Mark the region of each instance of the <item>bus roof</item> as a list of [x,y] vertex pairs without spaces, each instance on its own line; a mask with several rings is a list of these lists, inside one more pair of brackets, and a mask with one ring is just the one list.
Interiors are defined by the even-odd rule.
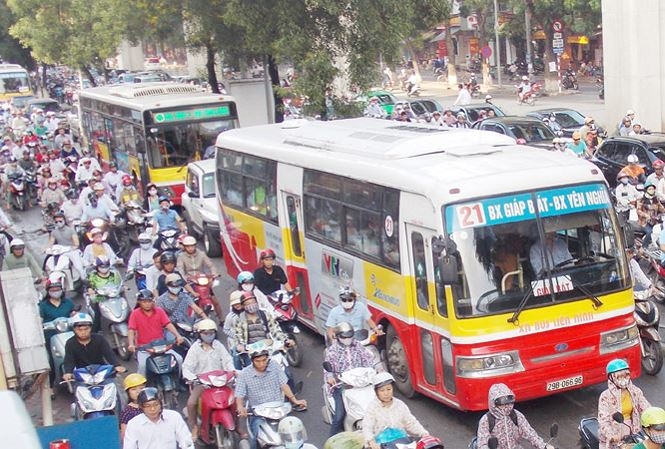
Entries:
[[162,82],[152,82],[150,83],[130,83],[104,86],[85,89],[80,92],[79,97],[103,101],[112,104],[126,107],[141,111],[151,110],[157,108],[165,108],[200,104],[205,103],[215,103],[223,101],[234,101],[233,96],[203,92],[200,87],[180,83]]
[[17,64],[0,64],[0,72],[19,71],[23,71],[27,72],[27,70],[23,67]]
[[487,196],[489,191],[524,191],[536,188],[593,181],[604,182],[604,177],[595,166],[583,160],[561,153],[517,145],[514,139],[497,133],[476,130],[435,128],[425,125],[366,118],[326,122],[295,120],[277,124],[235,129],[219,134],[216,146],[251,154],[306,168],[330,172],[357,179],[421,194],[444,201],[452,201],[479,196]]

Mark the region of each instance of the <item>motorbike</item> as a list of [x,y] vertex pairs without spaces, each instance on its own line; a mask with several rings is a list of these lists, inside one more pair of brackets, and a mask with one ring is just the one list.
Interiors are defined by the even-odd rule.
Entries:
[[[115,285],[108,285],[95,290],[96,295],[103,298],[99,303],[99,308],[102,316],[109,324],[109,328],[112,338],[112,345],[120,357],[126,361],[130,359],[132,354],[128,349],[128,321],[130,310],[127,300],[124,296],[122,281]],[[118,274],[117,279],[122,279]],[[94,311],[91,310],[94,316]]]
[[568,69],[565,73],[563,77],[561,82],[563,88],[568,89],[579,90],[578,80],[577,82],[575,71]]
[[83,285],[80,272],[74,265],[74,251],[80,251],[79,249],[71,246],[61,245],[54,245],[45,250],[46,257],[44,261],[44,271],[49,275],[54,274],[63,279],[63,285],[66,291],[74,291],[81,292]]
[[598,95],[600,100],[604,99],[604,78],[601,76],[596,78],[596,86],[598,89]]
[[199,374],[195,382],[203,385],[205,389],[201,395],[199,404],[200,424],[199,438],[207,445],[222,449],[232,449],[236,447],[237,439],[235,416],[236,412],[234,391],[232,386],[234,379],[234,372],[215,370]]
[[288,347],[286,351],[286,355],[289,365],[296,367],[301,365],[303,356],[301,347],[297,336],[300,332],[298,325],[298,314],[292,303],[293,298],[300,292],[297,287],[291,294],[285,290],[279,290],[268,295],[267,298],[273,307],[272,313],[282,330],[294,344]]
[[148,352],[149,356],[146,361],[146,372],[147,384],[156,388],[160,391],[165,407],[171,409],[176,410],[178,403],[178,384],[180,376],[180,367],[174,355],[167,352],[173,348],[174,344],[163,339],[159,339],[137,349]]
[[642,367],[645,372],[650,375],[657,375],[662,368],[664,356],[659,331],[660,316],[658,307],[650,300],[648,291],[634,291],[635,308],[633,314],[639,331],[642,356]]
[[469,90],[472,98],[480,98],[481,94],[480,87],[475,76],[475,74],[471,74],[469,81]]
[[39,198],[39,187],[37,181],[37,175],[35,171],[25,170],[25,184],[26,196],[28,200],[30,206],[38,204]]
[[249,429],[250,437],[256,439],[257,447],[261,448],[278,447],[283,447],[283,443],[278,431],[279,422],[292,411],[291,403],[278,401],[261,404],[252,408],[249,414],[263,419],[259,426],[257,435],[253,435],[251,429]]
[[117,388],[112,379],[115,377],[115,370],[113,366],[109,365],[90,365],[85,367],[75,369],[73,375],[76,383],[75,396],[75,402],[71,405],[72,417],[77,420],[85,420],[110,415],[119,414],[119,404]]
[[10,195],[12,206],[16,210],[24,211],[26,208],[26,203],[29,202],[29,198],[27,198],[26,192],[26,188],[25,177],[20,174],[13,174],[9,176],[9,185]]
[[156,249],[162,252],[166,252],[170,251],[176,253],[180,250],[178,243],[178,238],[180,234],[179,230],[173,229],[165,229],[158,232],[160,244]]
[[[559,428],[557,423],[553,423],[550,427],[550,431],[549,432],[550,438],[546,441],[546,445],[549,445],[553,440],[557,438]],[[489,449],[497,449],[498,445],[498,439],[494,436],[489,438],[488,443]],[[474,436],[469,445],[468,444],[468,449],[477,449],[477,437]]]
[[[654,249],[644,248],[641,253],[640,264],[646,274],[650,279],[654,287],[653,298],[658,302],[665,305],[665,267],[660,263],[661,255],[661,249]],[[643,260],[647,266],[644,266]]]
[[[582,447],[586,449],[599,449],[599,434],[598,425],[599,425],[597,417],[583,417],[580,421],[578,428],[581,439]],[[623,438],[623,443],[631,446],[646,440],[646,435],[641,431],[634,434],[631,432]],[[612,415],[612,419],[616,422],[625,424],[630,429],[628,425],[624,423],[624,418],[621,412],[616,412]]]
[[[67,341],[74,336],[73,332],[70,325],[69,318],[63,317],[41,324],[44,331],[53,330],[58,331],[50,339],[48,343],[53,361],[55,376],[56,379],[61,379],[64,374],[64,368],[65,346]],[[66,384],[70,394],[74,392],[71,382]]]
[[[332,388],[342,388],[342,396],[346,413],[344,421],[344,431],[353,431],[362,429],[362,422],[367,406],[375,397],[372,381],[376,374],[376,370],[372,368],[362,367],[355,368],[339,373],[334,373],[332,365],[328,362],[324,362],[323,365],[324,370],[334,374],[338,383]],[[334,399],[330,393],[328,386],[324,384],[323,387],[324,404],[322,411],[324,422],[331,424],[335,409],[335,403]]]
[[417,83],[412,83],[407,81],[405,85],[405,88],[407,93],[407,97],[416,97],[420,96],[421,90],[421,86]]

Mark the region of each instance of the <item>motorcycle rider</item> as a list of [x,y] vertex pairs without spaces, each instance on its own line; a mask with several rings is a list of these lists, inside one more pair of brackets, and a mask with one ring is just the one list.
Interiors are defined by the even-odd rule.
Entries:
[[[156,281],[156,285],[153,291],[156,291],[155,296],[163,295],[167,291],[166,278],[169,274],[174,273],[177,275],[185,282],[185,280],[181,273],[175,269],[176,265],[176,255],[171,251],[166,251],[160,254],[160,263],[161,271],[158,276]],[[191,285],[184,283],[184,289],[193,297],[195,297],[195,293]]]
[[45,208],[50,204],[54,203],[58,205],[58,207],[66,201],[66,197],[58,185],[59,183],[57,178],[52,176],[47,179],[47,189],[43,189],[40,201],[40,207]]
[[150,212],[154,211],[159,209],[159,199],[158,190],[156,185],[151,183],[146,186],[147,195],[145,199],[146,203],[146,209]]
[[189,382],[193,384],[187,403],[187,420],[192,433],[192,439],[196,441],[198,437],[197,414],[197,406],[200,397],[205,388],[203,385],[193,383],[199,374],[215,370],[235,371],[233,360],[226,348],[221,342],[216,339],[217,331],[217,326],[212,319],[204,319],[194,326],[200,338],[192,344],[185,357],[182,367],[183,377]]
[[90,235],[92,242],[86,246],[83,252],[83,263],[85,267],[91,267],[96,264],[99,258],[102,257],[106,259],[110,264],[115,265],[122,263],[121,259],[119,259],[109,244],[105,243],[103,240],[103,231],[98,228],[94,228],[90,231]]
[[659,407],[649,407],[641,414],[641,423],[643,431],[647,436],[648,438],[641,442],[633,446],[633,449],[665,449],[665,410]]
[[522,413],[514,409],[515,395],[509,387],[502,383],[496,383],[490,387],[488,395],[488,404],[489,410],[479,421],[477,433],[477,449],[488,449],[488,441],[492,436],[498,439],[498,449],[520,448],[519,440],[524,439],[529,441],[534,448],[541,449],[555,449],[552,445],[546,443],[531,426],[528,421]]
[[644,195],[637,200],[636,208],[638,217],[638,222],[645,234],[643,240],[643,246],[648,247],[651,243],[651,236],[654,226],[658,223],[665,212],[665,208],[656,197],[656,186],[651,182],[644,183]]
[[228,348],[230,348],[233,358],[235,368],[238,370],[242,370],[242,365],[237,354],[237,350],[234,338],[236,324],[239,316],[244,310],[241,302],[243,293],[237,290],[232,292],[229,297],[230,309],[224,320],[223,331],[226,336],[226,343]]
[[96,168],[92,166],[92,159],[89,157],[83,157],[79,162],[78,167],[76,172],[75,181],[78,187],[82,184],[87,184],[93,177],[93,173]]
[[362,432],[365,439],[366,447],[373,449],[380,449],[380,445],[376,442],[375,437],[382,431],[387,428],[403,429],[410,435],[419,438],[430,434],[421,424],[410,411],[407,405],[402,401],[393,397],[394,379],[390,373],[386,372],[381,372],[376,375],[373,382],[376,397],[368,406],[363,421]]
[[147,380],[143,375],[136,373],[131,373],[123,380],[123,388],[126,392],[128,401],[126,406],[120,412],[118,419],[120,426],[120,440],[123,441],[126,428],[129,421],[142,413],[138,403],[138,396],[142,390],[146,387]]
[[[209,274],[214,277],[219,277],[218,271],[208,256],[204,252],[197,250],[197,242],[195,238],[191,236],[187,236],[182,239],[181,243],[184,250],[177,258],[176,270],[186,278],[197,273],[204,273]],[[210,299],[219,320],[221,320],[224,314],[220,304],[216,297],[211,294]],[[194,292],[194,297],[199,297],[198,293]]]
[[627,165],[621,169],[624,170],[631,176],[635,183],[643,183],[646,181],[646,177],[644,168],[640,165],[638,157],[634,154],[630,154],[627,158]]
[[29,149],[24,149],[22,153],[22,158],[18,161],[18,165],[26,172],[36,172],[37,168],[37,164],[32,157]]
[[[175,327],[170,321],[166,313],[163,309],[156,307],[153,293],[150,290],[144,289],[138,292],[136,298],[138,306],[132,312],[129,317],[128,326],[128,350],[137,353],[137,372],[145,377],[146,371],[146,361],[149,356],[148,352],[139,348],[148,344],[155,340],[164,340],[163,328],[169,331],[175,338],[176,344],[182,344],[184,340]],[[172,354],[176,359],[178,366],[182,366],[182,356],[172,349],[166,352]]]
[[639,199],[641,195],[637,190],[634,185],[630,183],[630,176],[626,171],[622,170],[617,174],[617,179],[618,183],[615,189],[616,207],[617,212],[628,221],[631,209],[636,209],[637,200]]
[[[127,273],[134,273],[137,288],[140,289],[139,285],[140,279],[138,278],[145,276],[145,270],[146,270],[154,265],[153,258],[156,251],[152,246],[152,239],[148,233],[143,232],[138,235],[138,239],[139,247],[133,250],[129,258],[127,265]],[[142,275],[138,274],[138,270],[143,271]]]
[[[640,415],[651,406],[640,389],[631,382],[629,365],[622,359],[614,359],[607,364],[606,371],[608,378],[608,389],[602,392],[599,398],[598,411],[598,425],[599,449],[616,449],[621,447],[623,437],[631,433],[637,433],[640,429]],[[612,415],[617,411],[621,411],[624,416],[624,423],[619,423],[613,420]]]
[[190,432],[182,416],[176,411],[163,408],[158,389],[149,387],[142,390],[138,396],[139,407],[143,413],[130,420],[127,424],[123,441],[123,449],[191,449],[195,448]]
[[65,217],[67,225],[72,225],[75,220],[80,220],[83,213],[83,209],[79,201],[77,193],[75,189],[70,189],[65,193],[67,200],[61,206],[61,210]]
[[260,265],[254,272],[255,285],[263,294],[268,295],[276,291],[281,289],[283,284],[285,290],[290,293],[293,290],[283,269],[274,263],[276,257],[275,252],[269,248],[261,251],[259,257],[260,261]]
[[79,248],[79,239],[77,234],[71,227],[67,225],[65,214],[60,211],[53,215],[55,227],[49,234],[48,247],[58,244],[59,245],[72,246],[75,248]]
[[386,113],[384,109],[380,107],[379,101],[379,97],[373,96],[369,99],[369,103],[365,109],[364,114],[366,117],[375,118],[381,118],[381,119],[386,117]]
[[453,104],[453,106],[462,106],[467,105],[471,103],[471,95],[469,91],[465,85],[459,82],[458,87],[459,90],[457,98]]
[[107,364],[112,365],[117,373],[122,373],[126,372],[126,368],[121,364],[118,358],[109,344],[102,334],[92,332],[93,319],[87,313],[78,313],[69,319],[71,326],[74,332],[74,336],[67,341],[65,346],[64,369],[63,380],[68,381],[73,380],[73,369],[78,368],[85,367],[93,364],[98,365]]
[[189,318],[189,312],[190,307],[194,313],[202,319],[207,319],[206,314],[195,302],[191,295],[183,290],[184,282],[180,275],[174,273],[170,273],[165,277],[165,281],[167,289],[165,293],[158,297],[156,302],[157,306],[163,309],[167,314],[172,323],[189,323],[193,320]]
[[115,193],[115,196],[119,204],[122,208],[126,207],[128,203],[133,201],[140,206],[144,202],[140,195],[133,183],[131,176],[127,174],[124,174],[121,179],[121,183],[118,187]]
[[122,281],[120,274],[116,271],[111,271],[111,263],[109,259],[103,255],[100,255],[95,258],[94,263],[95,270],[90,272],[87,279],[87,294],[92,308],[94,312],[93,332],[99,332],[101,329],[101,312],[99,303],[106,298],[96,294],[96,290],[108,286],[117,286],[121,285]]
[[335,327],[344,322],[348,322],[356,330],[368,328],[378,335],[383,335],[382,331],[374,322],[366,304],[357,300],[357,295],[355,291],[349,287],[342,287],[339,293],[340,304],[331,309],[325,324],[327,331],[328,342],[334,341],[335,333]]
[[568,148],[579,157],[584,157],[587,152],[587,147],[585,141],[581,140],[581,135],[579,131],[575,131],[572,135],[573,141],[567,144]]
[[84,207],[81,217],[81,222],[87,222],[95,218],[99,218],[109,222],[110,223],[114,221],[116,213],[115,211],[109,208],[104,204],[100,202],[96,193],[92,192],[88,195],[88,202],[89,204]]
[[[297,399],[287,382],[287,377],[281,369],[273,364],[269,364],[269,351],[265,349],[259,349],[250,353],[251,364],[242,370],[237,377],[235,391],[237,412],[240,417],[248,417],[248,409],[269,402],[282,402],[285,396],[294,406],[294,410],[301,411],[306,409],[307,401],[303,399]],[[250,449],[257,449],[256,437],[263,418],[253,415],[248,418],[248,424],[254,437],[250,439]]]
[[654,172],[647,176],[646,181],[650,181],[657,186],[656,195],[658,199],[661,203],[665,203],[665,177],[663,173],[665,166],[665,162],[660,159],[656,159],[652,165]]
[[29,268],[36,282],[40,282],[43,280],[42,269],[38,264],[30,252],[25,250],[25,242],[19,238],[14,238],[9,245],[10,253],[4,257],[2,265],[2,271],[12,270],[22,268]]
[[333,397],[335,405],[334,413],[332,419],[330,433],[331,436],[343,431],[344,420],[346,412],[342,395],[343,391],[343,387],[337,384],[335,373],[342,373],[354,368],[365,367],[373,367],[374,355],[354,339],[354,328],[347,322],[343,322],[334,327],[335,342],[326,348],[324,357],[324,361],[329,362],[333,368],[332,372],[324,372],[324,379],[329,394]]
[[[152,234],[153,236],[157,235],[160,230],[173,229],[179,229],[181,233],[186,233],[186,223],[181,218],[176,211],[170,208],[170,202],[169,198],[165,196],[161,196],[159,199],[159,210],[154,214],[152,224]],[[162,238],[158,236],[154,245],[156,249],[160,249]]]
[[107,194],[103,182],[98,182],[93,186],[93,190],[97,198],[98,203],[105,206],[116,214],[120,212],[118,205],[114,201],[109,194]]

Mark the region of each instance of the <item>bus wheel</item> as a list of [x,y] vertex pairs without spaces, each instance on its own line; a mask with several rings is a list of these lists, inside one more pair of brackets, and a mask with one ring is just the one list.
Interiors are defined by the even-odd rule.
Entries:
[[207,256],[213,258],[222,256],[221,243],[217,237],[215,232],[211,231],[204,223],[203,228],[203,241]]
[[386,345],[387,355],[387,363],[388,369],[395,379],[396,387],[402,394],[408,398],[413,398],[416,394],[411,381],[407,359],[405,353],[403,344],[397,335],[394,327],[390,326],[387,331]]

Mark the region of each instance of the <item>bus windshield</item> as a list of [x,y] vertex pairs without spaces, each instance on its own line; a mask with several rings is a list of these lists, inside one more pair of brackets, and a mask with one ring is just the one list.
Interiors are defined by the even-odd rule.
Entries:
[[12,72],[8,73],[0,73],[0,94],[19,93],[25,93],[30,91],[28,75],[24,72]]
[[163,168],[181,166],[195,160],[203,159],[207,151],[214,151],[214,147],[217,137],[220,133],[235,128],[235,120],[216,120],[218,121],[179,123],[151,127],[147,135],[149,162],[152,168]]
[[602,185],[593,184],[498,197],[445,207],[446,228],[459,273],[458,280],[452,287],[457,316],[470,317],[519,312],[522,308],[539,307],[550,304],[583,299],[587,299],[600,306],[598,295],[629,287],[628,271],[621,240],[618,236],[618,226],[606,188]]

